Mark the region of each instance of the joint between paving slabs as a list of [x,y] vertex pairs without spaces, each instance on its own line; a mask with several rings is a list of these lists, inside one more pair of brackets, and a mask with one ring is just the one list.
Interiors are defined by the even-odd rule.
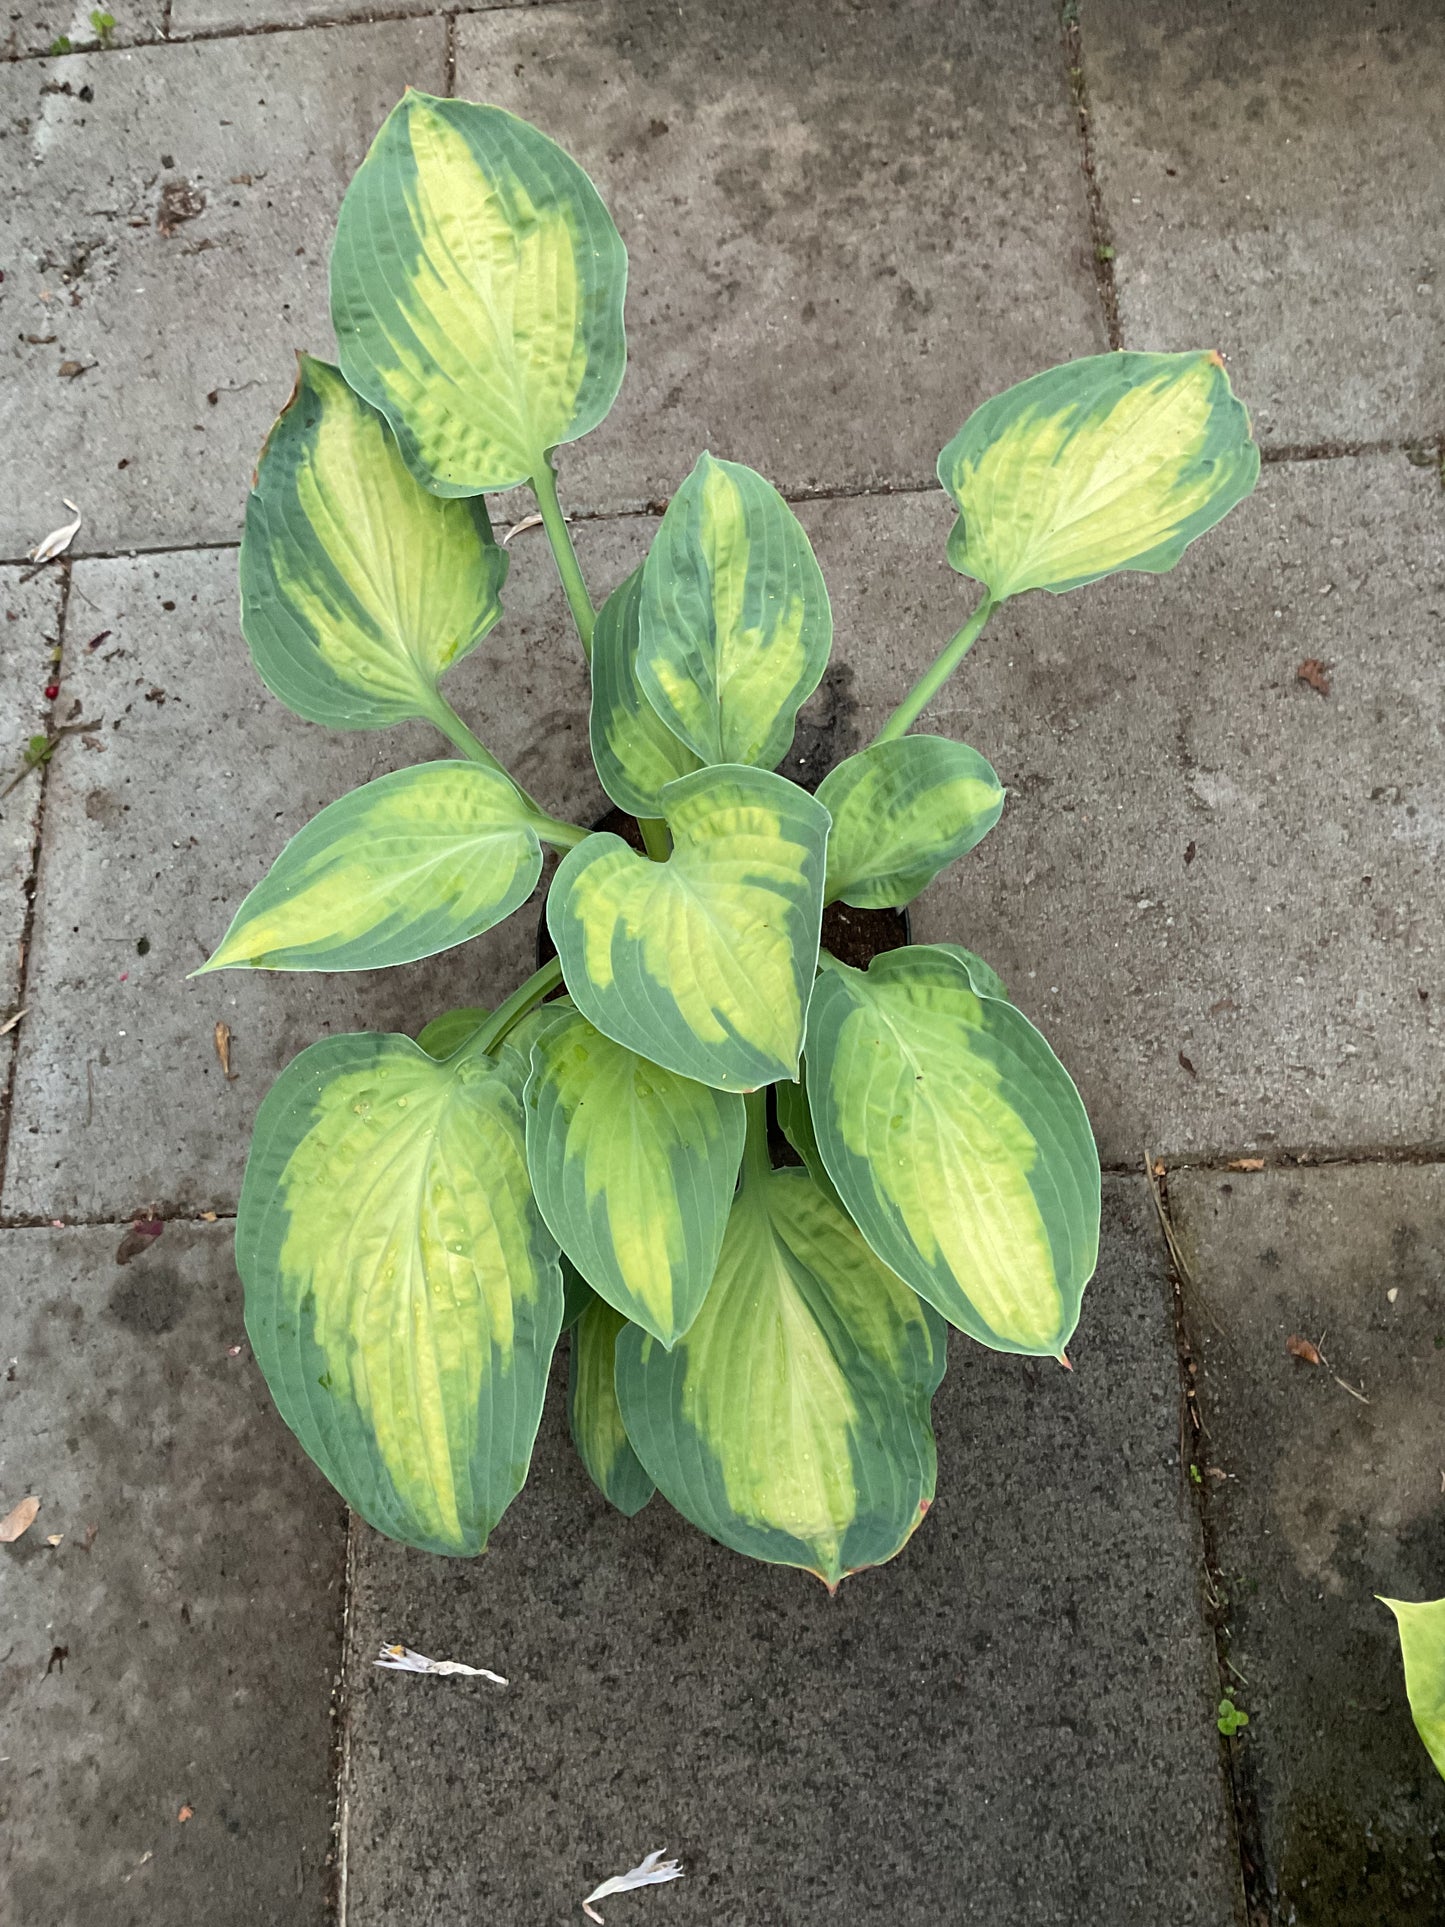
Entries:
[[[1169,1204],[1167,1167],[1145,1148],[1144,1169],[1164,1241],[1174,1317],[1176,1358],[1179,1376],[1179,1422],[1180,1476],[1189,1490],[1199,1528],[1202,1557],[1201,1586],[1205,1615],[1213,1634],[1221,1700],[1237,1691],[1240,1681],[1229,1660],[1228,1599],[1218,1558],[1217,1538],[1212,1519],[1205,1430],[1200,1404],[1198,1351],[1185,1298],[1185,1285],[1192,1287],[1194,1299],[1203,1307],[1172,1221]],[[1271,1920],[1253,1753],[1236,1738],[1219,1735],[1221,1766],[1229,1791],[1232,1822],[1248,1927],[1270,1927]]]
[[[49,775],[56,744],[54,729],[59,704],[64,696],[64,647],[71,583],[69,563],[62,561],[60,589],[56,607],[51,681],[58,693],[50,699],[45,713],[46,735],[51,746],[34,774],[39,787],[34,831],[23,889],[25,897],[16,981],[16,1012],[26,1011],[30,956],[38,898]],[[10,1059],[0,1099],[0,1200],[4,1196],[21,1040],[13,1038]]]
[[445,16],[445,59],[443,93],[448,98],[454,98],[456,94],[457,50],[457,14],[449,11]]
[[[0,65],[85,56],[120,54],[157,46],[181,46],[286,33],[351,28],[441,17],[454,24],[457,14],[438,5],[423,13],[375,8],[360,14],[317,19],[298,24],[294,22],[265,22],[233,27],[201,28],[175,35],[171,33],[173,0],[166,0],[160,27],[156,33],[119,41],[80,43],[67,55],[56,55],[47,48],[0,54]],[[465,13],[479,15],[510,10],[516,0],[487,0],[462,8]],[[569,0],[532,0],[533,4],[566,4]]]
[[1120,350],[1124,346],[1114,265],[1115,252],[1096,168],[1080,19],[1080,0],[1063,0],[1060,13],[1063,47],[1067,65],[1067,76],[1076,114],[1080,151],[1080,167],[1084,181],[1089,223],[1089,236],[1095,280],[1110,350]]

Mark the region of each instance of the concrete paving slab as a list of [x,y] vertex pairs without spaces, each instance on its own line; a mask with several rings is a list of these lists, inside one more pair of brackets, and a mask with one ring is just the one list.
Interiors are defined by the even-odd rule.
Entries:
[[[960,1339],[936,1407],[940,1493],[927,1521],[895,1564],[847,1580],[835,1600],[802,1574],[754,1565],[710,1542],[656,1500],[629,1524],[592,1491],[566,1439],[558,1374],[531,1479],[479,1562],[429,1560],[359,1528],[350,1626],[347,1920],[438,1927],[465,1918],[566,1922],[592,1884],[659,1846],[683,1857],[687,1876],[653,1904],[672,1927],[722,1920],[755,1927],[850,1918],[1040,1927],[1223,1927],[1234,1920],[1237,1877],[1213,1718],[1214,1656],[1199,1611],[1197,1529],[1178,1463],[1178,1381],[1169,1304],[1146,1192],[1133,1180],[1109,1185],[1104,1266],[1086,1301],[1073,1374],[992,1355]],[[510,1688],[386,1676],[369,1665],[383,1637],[496,1668]]]
[[[1445,1071],[1439,1013],[1445,994],[1445,905],[1438,882],[1445,823],[1445,706],[1438,670],[1439,613],[1445,606],[1445,502],[1435,477],[1394,456],[1267,467],[1259,492],[1165,578],[1126,577],[1060,598],[1030,597],[991,626],[933,713],[934,726],[970,741],[993,760],[1011,793],[1000,827],[915,907],[916,935],[964,941],[990,958],[1077,1076],[1107,1160],[1136,1165],[1144,1143],[1189,1159],[1275,1148],[1360,1149],[1445,1143]],[[947,513],[926,503],[869,505],[850,539],[873,573],[839,578],[844,655],[857,665],[882,644],[889,696],[913,678],[968,604],[940,560]],[[877,726],[878,668],[857,669],[864,735]],[[1327,663],[1328,697],[1297,678],[1306,659]]]
[[0,59],[47,53],[62,35],[77,48],[95,48],[100,42],[91,18],[92,11],[109,11],[115,23],[107,39],[113,48],[160,39],[165,17],[165,0],[122,0],[103,9],[94,8],[90,0],[0,0]]
[[1129,0],[1089,0],[1083,16],[1084,53],[1098,176],[1112,235],[1125,346],[1178,349],[1208,344],[1223,349],[1266,441],[1290,445],[1430,438],[1445,431],[1445,202],[1440,191],[1438,109],[1445,54],[1445,16],[1435,0],[1380,0],[1367,8],[1260,6],[1226,0],[1177,0],[1143,10]]
[[[233,1209],[255,1108],[286,1061],[327,1030],[418,1029],[434,1013],[460,1004],[495,1003],[535,967],[536,911],[523,910],[495,932],[439,958],[401,970],[337,975],[227,973],[186,981],[219,940],[243,894],[264,874],[288,836],[333,798],[395,766],[451,753],[430,728],[334,734],[294,718],[259,683],[238,631],[233,550],[77,564],[70,608],[72,652],[60,701],[105,720],[91,740],[67,739],[52,764],[29,993],[32,1009],[18,1061],[4,1211],[27,1218],[125,1216],[148,1207]],[[452,701],[532,791],[570,819],[592,823],[605,804],[587,756],[585,672],[544,544],[531,535],[518,539],[504,622],[447,681]],[[580,532],[583,558],[601,584],[618,580],[641,554],[639,528],[596,525]],[[223,1080],[212,1040],[217,1020],[232,1028],[234,1083]],[[93,652],[85,640],[106,628],[112,635]]]
[[889,3],[842,9],[822,0],[731,0],[727,6],[679,8],[669,0],[489,11],[457,21],[456,92],[516,110],[562,141],[594,175],[630,250],[628,380],[606,424],[564,455],[563,498],[578,506],[640,506],[675,489],[703,447],[758,467],[787,491],[888,486],[930,479],[938,450],[980,400],[1043,365],[1102,348],[1075,121],[1053,0],[943,7]]
[[[1445,1791],[1411,1725],[1392,1617],[1374,1595],[1432,1599],[1445,1590],[1445,1501],[1441,1495],[1440,1413],[1445,1392],[1445,1176],[1440,1167],[1363,1166],[1252,1175],[1177,1173],[1170,1178],[1170,1204],[1195,1281],[1187,1299],[1201,1379],[1209,1516],[1226,1596],[1227,1656],[1244,1678],[1235,1696],[1251,1718],[1235,1749],[1263,1920],[1298,1927],[1426,1927],[1445,1918]],[[1298,1362],[1285,1351],[1292,1334],[1318,1342],[1333,1371]],[[1343,1390],[1333,1373],[1365,1392],[1367,1405]]]
[[122,1268],[114,1259],[125,1226],[0,1233],[7,1367],[0,1388],[0,1504],[33,1492],[43,1503],[35,1526],[0,1554],[0,1910],[5,1927],[309,1927],[327,1918],[331,1844],[331,1701],[339,1653],[345,1535],[343,1509],[275,1416],[244,1341],[228,1227],[169,1224],[151,1249]]
[[0,166],[10,188],[0,209],[0,320],[6,345],[0,387],[0,440],[11,454],[0,473],[0,555],[20,556],[66,493],[86,511],[76,553],[233,540],[239,533],[246,488],[263,435],[288,394],[295,347],[331,353],[325,267],[339,197],[380,121],[408,82],[439,89],[445,78],[445,22],[433,18],[98,54],[0,67]]

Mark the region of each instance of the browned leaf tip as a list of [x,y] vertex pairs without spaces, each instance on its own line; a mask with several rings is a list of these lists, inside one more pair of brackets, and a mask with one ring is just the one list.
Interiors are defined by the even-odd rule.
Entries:
[[135,1220],[122,1239],[115,1253],[115,1263],[124,1265],[143,1252],[160,1236],[164,1228],[164,1223],[160,1218]]
[[230,1053],[232,1033],[228,1025],[222,1021],[217,1021],[214,1027],[214,1042],[217,1057],[224,1076],[227,1081],[235,1081],[238,1074],[232,1070]]
[[1298,1335],[1291,1335],[1286,1341],[1286,1350],[1289,1355],[1312,1366],[1322,1366],[1323,1360],[1318,1348],[1310,1341]]
[[18,1502],[0,1522],[0,1543],[13,1543],[21,1537],[34,1522],[40,1508],[38,1496],[30,1495]]
[[1331,692],[1331,682],[1326,663],[1317,658],[1306,658],[1299,665],[1296,671],[1296,679],[1308,686],[1322,697],[1328,698]]

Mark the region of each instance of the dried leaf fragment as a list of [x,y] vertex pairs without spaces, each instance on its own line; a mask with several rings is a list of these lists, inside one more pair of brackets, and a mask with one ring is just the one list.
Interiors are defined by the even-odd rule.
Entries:
[[224,1076],[227,1081],[235,1081],[239,1073],[232,1071],[230,1052],[232,1034],[228,1024],[218,1020],[214,1027],[214,1042],[217,1057]]
[[12,1543],[19,1539],[34,1522],[40,1508],[39,1496],[30,1495],[18,1502],[0,1522],[0,1543]]
[[164,1221],[157,1218],[135,1220],[122,1239],[115,1253],[115,1263],[124,1265],[149,1248],[164,1230]]
[[1233,1171],[1252,1172],[1263,1170],[1265,1166],[1265,1160],[1259,1157],[1235,1159],[1229,1162],[1225,1168]]
[[75,504],[67,498],[62,498],[66,507],[72,510],[74,521],[55,530],[28,552],[28,559],[38,565],[46,563],[63,553],[68,547],[81,526],[82,516]]
[[506,549],[517,535],[543,525],[543,519],[540,514],[533,514],[523,518],[516,523],[502,536],[500,546]]
[[581,1903],[588,1918],[602,1926],[603,1917],[594,1910],[592,1903],[600,1899],[652,1885],[659,1884],[683,1877],[683,1870],[677,1860],[663,1860],[664,1850],[655,1850],[647,1855],[638,1865],[622,1875],[609,1878],[593,1890]]
[[47,1535],[45,1542],[49,1547],[54,1548],[59,1546],[64,1536],[61,1532],[55,1534]]
[[373,1663],[378,1667],[391,1670],[447,1676],[481,1677],[501,1686],[507,1686],[507,1680],[489,1669],[471,1666],[461,1662],[447,1660],[436,1661],[404,1645],[383,1643],[379,1658]]
[[26,1009],[22,1008],[17,1010],[0,1024],[0,1036],[4,1036],[14,1029],[27,1013]]
[[178,1823],[184,1823],[193,1817],[194,1811],[193,1807],[188,1804],[183,1804],[178,1811],[177,1816]]
[[1286,1341],[1286,1350],[1289,1355],[1312,1366],[1321,1366],[1324,1361],[1318,1348],[1309,1340],[1298,1335],[1291,1335]]
[[1328,698],[1331,692],[1331,683],[1326,663],[1317,658],[1306,658],[1299,665],[1296,671],[1296,679],[1310,687],[1323,698]]

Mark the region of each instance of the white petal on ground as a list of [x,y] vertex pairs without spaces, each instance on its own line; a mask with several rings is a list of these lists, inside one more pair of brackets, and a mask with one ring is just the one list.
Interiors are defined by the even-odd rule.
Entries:
[[583,1909],[591,1920],[602,1924],[602,1917],[594,1911],[592,1903],[610,1896],[683,1877],[683,1870],[677,1860],[663,1861],[664,1850],[655,1850],[647,1855],[639,1865],[622,1875],[609,1878],[592,1891],[582,1903]]
[[383,1643],[380,1656],[374,1663],[378,1667],[406,1672],[447,1676],[482,1677],[500,1686],[507,1686],[508,1680],[488,1669],[450,1660],[434,1660],[404,1645]]
[[55,530],[29,552],[29,560],[37,564],[43,564],[63,553],[68,547],[81,526],[82,516],[75,504],[67,498],[62,498],[66,507],[71,509],[75,517],[74,521]]

